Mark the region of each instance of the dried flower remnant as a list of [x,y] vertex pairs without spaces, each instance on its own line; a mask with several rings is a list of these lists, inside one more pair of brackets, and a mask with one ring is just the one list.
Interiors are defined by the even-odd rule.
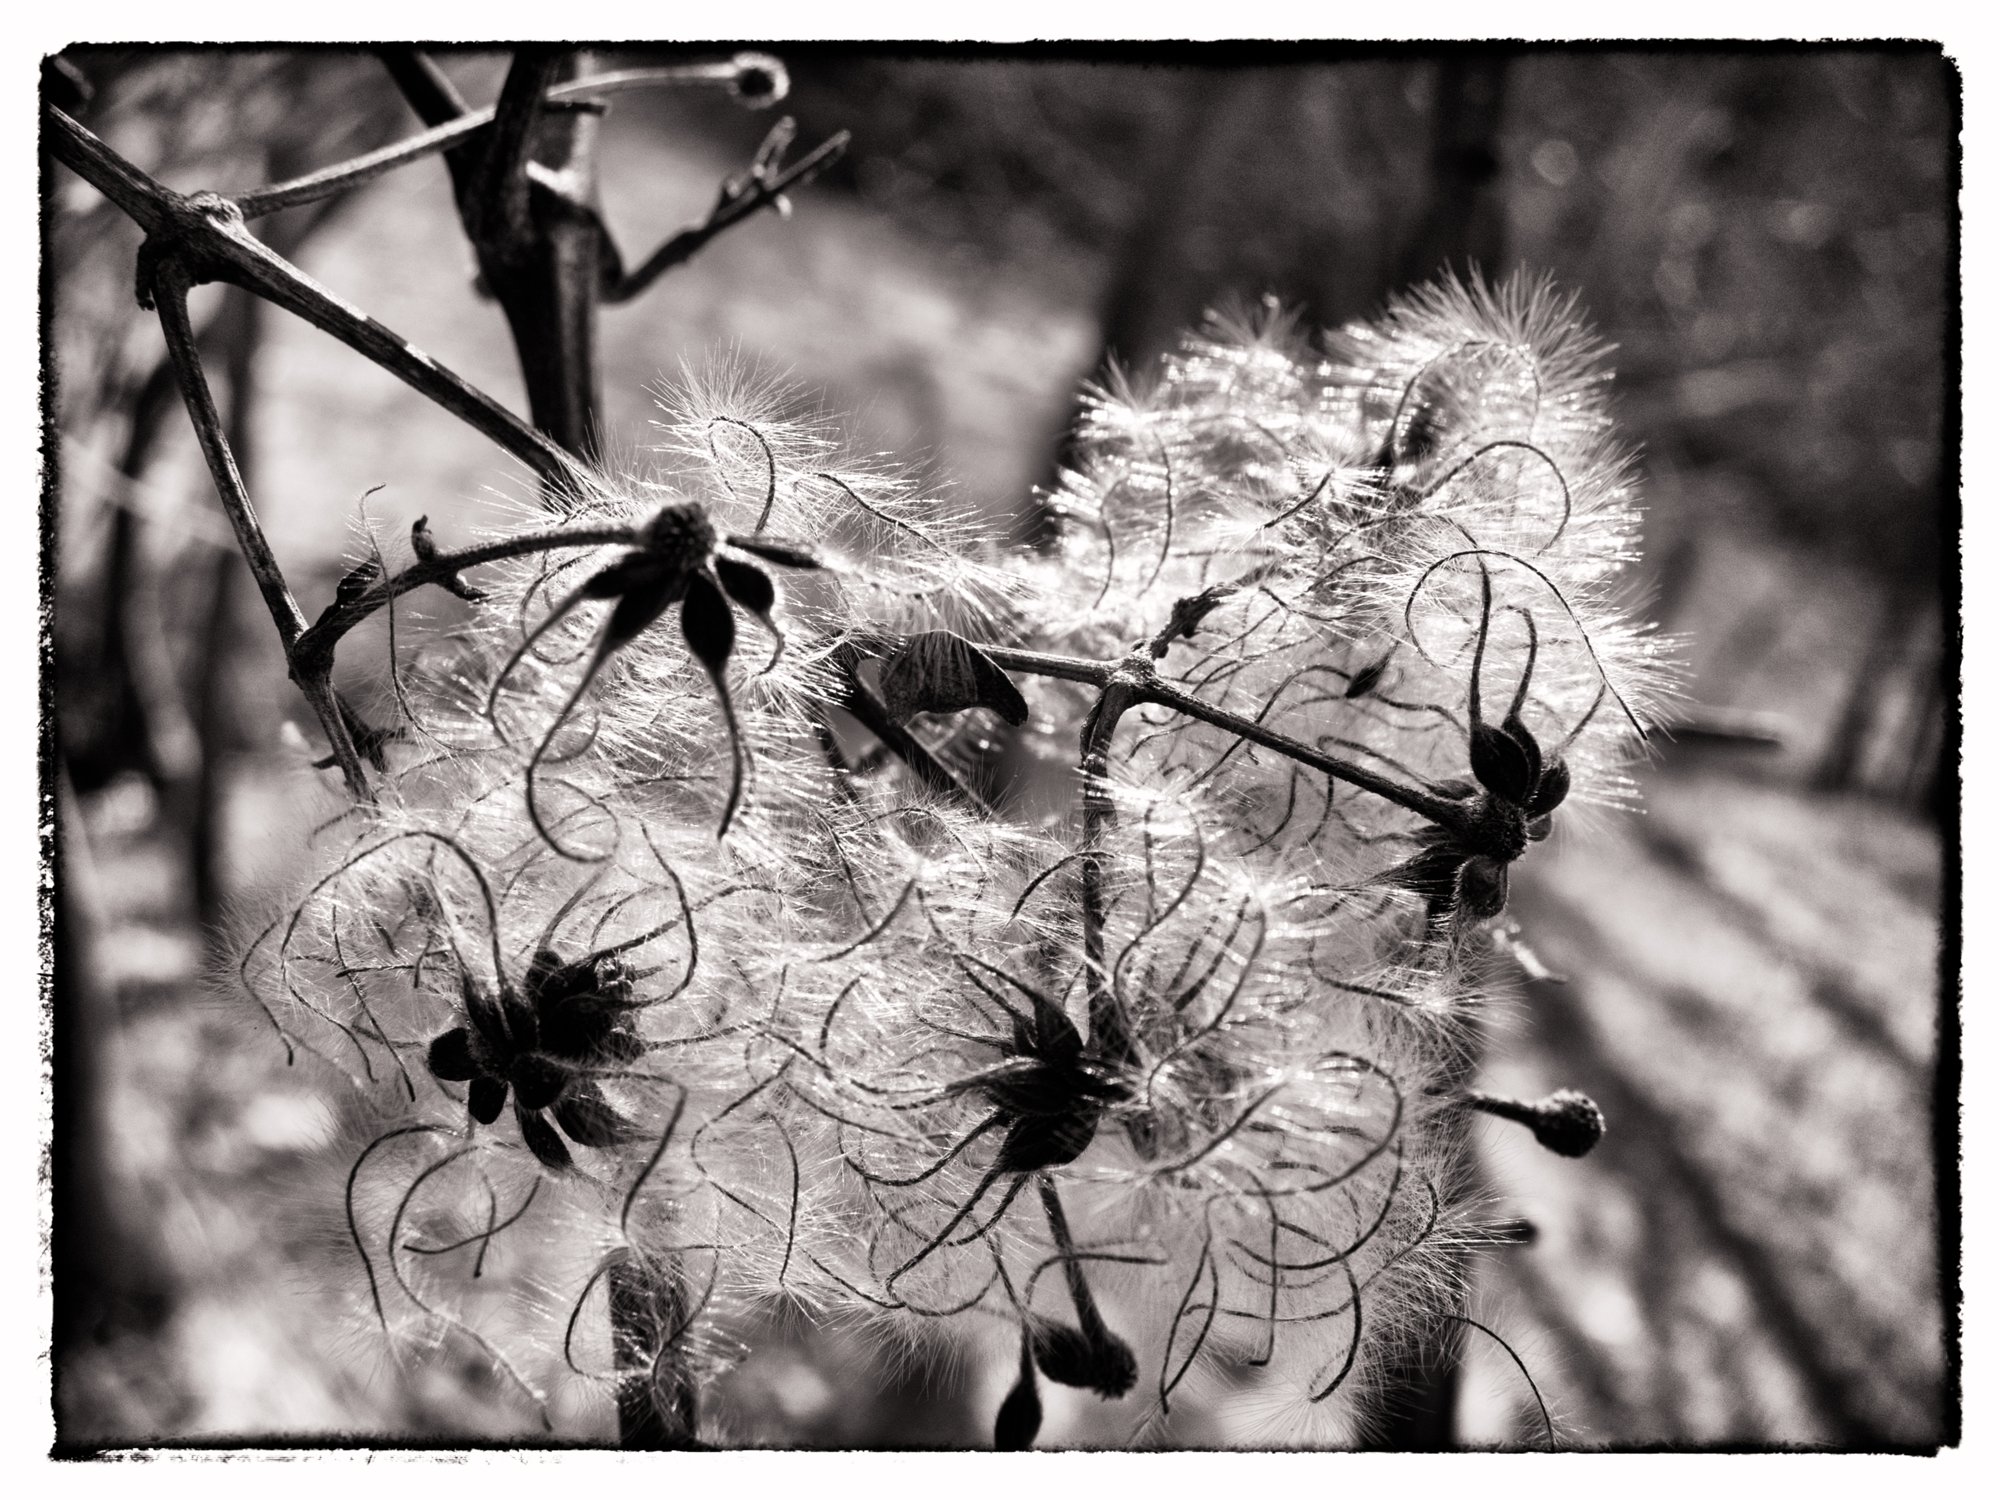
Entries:
[[821,562],[805,544],[762,535],[720,534],[699,505],[682,502],[663,506],[641,532],[638,545],[588,578],[530,632],[492,682],[488,710],[514,668],[542,636],[585,600],[615,601],[576,687],[538,746],[526,769],[528,809],[550,847],[568,853],[543,824],[534,797],[534,775],[565,719],[612,654],[630,643],[676,604],[687,649],[709,676],[728,732],[733,763],[730,787],[718,835],[727,833],[742,792],[743,754],[725,670],[735,646],[736,632],[732,604],[748,611],[774,636],[781,652],[784,638],[772,615],[778,600],[777,585],[760,561],[794,569],[817,569]]
[[[1478,980],[1467,939],[1504,913],[1511,871],[1570,805],[1626,800],[1620,769],[1669,686],[1662,648],[1613,601],[1634,535],[1628,472],[1601,407],[1596,347],[1544,287],[1421,292],[1315,354],[1282,321],[1216,325],[1168,360],[1152,389],[1119,382],[1095,397],[1056,502],[1067,524],[1050,554],[1016,556],[904,480],[851,456],[754,377],[691,385],[668,400],[658,474],[580,479],[570,533],[622,549],[504,560],[480,577],[469,664],[404,685],[424,740],[384,739],[384,799],[245,977],[287,1035],[337,1046],[397,1064],[401,1109],[376,1143],[441,1137],[486,1154],[506,1102],[583,1269],[549,1294],[568,1330],[542,1358],[576,1374],[576,1328],[601,1305],[622,1331],[620,1369],[593,1375],[624,1400],[667,1402],[685,1427],[751,1311],[782,1301],[913,1342],[1002,1349],[1015,1376],[995,1415],[995,1446],[1028,1447],[1042,1432],[1044,1380],[1124,1403],[1140,1441],[1164,1433],[1192,1392],[1247,1383],[1297,1442],[1351,1441],[1374,1362],[1411,1329],[1460,1315],[1447,1252],[1479,1239],[1451,1157],[1467,1110],[1520,1120],[1558,1152],[1587,1150],[1603,1120],[1571,1090],[1530,1106],[1467,1091],[1455,1073]],[[764,672],[731,684],[736,607],[779,629],[769,563],[796,570],[782,651]],[[999,732],[1071,800],[1071,818],[1034,811],[1049,788],[974,788],[960,774]],[[384,1149],[363,1181],[429,1203],[464,1171]],[[504,1244],[506,1194],[426,1244]],[[716,829],[716,749],[726,736],[733,759]],[[577,615],[593,599],[612,606],[595,633]],[[683,641],[647,627],[678,606]],[[441,1253],[424,1293],[443,1306]]]
[[468,1112],[478,1124],[493,1125],[513,1090],[517,1126],[536,1158],[553,1171],[569,1171],[574,1163],[561,1137],[585,1146],[609,1148],[632,1136],[635,1128],[607,1101],[600,1085],[590,1076],[593,1069],[631,1063],[644,1051],[644,1043],[629,1024],[630,984],[610,957],[566,965],[551,949],[538,952],[519,992],[504,984],[495,996],[465,975],[462,989],[469,1025],[457,1025],[433,1038],[426,1054],[431,1073],[440,1080],[469,1083]]

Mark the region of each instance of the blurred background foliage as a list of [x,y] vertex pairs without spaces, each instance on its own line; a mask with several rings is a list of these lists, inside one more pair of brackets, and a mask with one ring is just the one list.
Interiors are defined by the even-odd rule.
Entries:
[[[1485,1148],[1495,1203],[1536,1216],[1543,1237],[1478,1272],[1478,1289],[1579,1442],[1934,1443],[1947,1424],[1932,1155],[1941,852],[1957,803],[1945,725],[1955,637],[1955,424],[1957,71],[1933,48],[1827,47],[1757,50],[1193,48],[1114,51],[783,48],[803,143],[851,130],[848,156],[794,206],[736,229],[604,327],[611,453],[642,449],[650,385],[723,354],[799,380],[858,431],[1032,540],[1078,386],[1114,360],[1139,371],[1209,309],[1273,296],[1314,326],[1363,315],[1445,264],[1549,274],[1616,347],[1614,403],[1642,454],[1649,529],[1639,592],[1687,646],[1691,724],[1647,779],[1658,817],[1555,850],[1516,906],[1571,983],[1536,982],[1495,1013],[1490,1071],[1528,1093],[1571,1082],[1606,1099],[1615,1139],[1581,1177]],[[65,846],[57,985],[58,1411],[66,1441],[347,1431],[496,1437],[513,1429],[476,1362],[388,1370],[360,1327],[339,1235],[278,1185],[328,1179],[353,1110],[329,1080],[289,1075],[207,972],[221,923],[333,799],[302,796],[304,715],[237,559],[131,280],[138,232],[85,185],[51,166],[46,239],[57,471],[56,678]],[[523,483],[477,439],[341,349],[232,292],[202,291],[195,308],[251,491],[310,615],[346,566],[355,496],[386,481],[372,511],[390,531],[427,512],[440,535]],[[377,59],[357,52],[71,48],[48,94],[169,186],[228,190],[294,176],[416,129]],[[442,167],[434,160],[258,229],[305,270],[507,402],[521,389],[497,309],[476,296]],[[739,1441],[977,1443],[1001,1376],[909,1370],[883,1351],[777,1324],[717,1403]],[[723,175],[744,165],[769,121],[695,92],[620,98],[602,136],[605,213],[628,257],[705,212]],[[1501,1355],[1474,1347],[1459,1405],[1468,1440],[1516,1438],[1526,1399]],[[496,93],[504,54],[444,53],[443,63],[475,104]],[[1057,1442],[1110,1437],[1082,1404],[1044,1429]],[[690,48],[599,52],[603,69],[690,54]]]

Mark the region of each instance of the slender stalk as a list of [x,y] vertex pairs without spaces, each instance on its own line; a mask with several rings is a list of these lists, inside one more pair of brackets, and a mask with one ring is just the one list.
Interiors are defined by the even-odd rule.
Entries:
[[186,303],[190,282],[179,262],[161,264],[150,286],[174,373],[225,512],[278,631],[281,642],[288,649],[304,632],[307,625],[264,535],[224,431],[223,422],[202,367]]
[[1079,1329],[1094,1346],[1101,1348],[1116,1341],[1105,1323],[1085,1275],[1081,1259],[1077,1256],[1075,1241],[1052,1174],[1044,1170],[1036,1174],[1036,1185],[1054,1241],[1062,1258],[1062,1268],[1073,1305],[1078,1315]]
[[619,1383],[616,1398],[621,1448],[630,1451],[681,1450],[697,1446],[698,1390],[684,1362],[655,1347],[664,1337],[685,1332],[688,1315],[685,1284],[676,1271],[659,1278],[647,1278],[623,1263],[610,1270],[607,1289],[614,1356],[618,1368],[631,1373]]
[[1080,733],[1080,772],[1082,783],[1082,816],[1079,905],[1091,1043],[1099,1059],[1117,1064],[1131,1063],[1136,1057],[1128,1023],[1105,965],[1104,835],[1116,820],[1107,780],[1110,750],[1121,716],[1140,700],[1133,673],[1116,673],[1109,678],[1085,720]]
[[1003,669],[1026,672],[1034,675],[1076,682],[1102,688],[1110,681],[1114,668],[1113,663],[982,644],[979,648]]
[[1242,717],[1207,704],[1155,679],[1144,687],[1141,702],[1162,706],[1235,734],[1244,739],[1380,797],[1421,816],[1443,828],[1459,832],[1469,826],[1463,812],[1450,800],[1407,786],[1348,761],[1327,754]]
[[841,130],[790,167],[773,175],[761,168],[753,171],[747,187],[726,183],[706,220],[674,234],[636,268],[616,279],[604,289],[604,300],[616,304],[636,298],[665,272],[689,260],[716,236],[762,209],[777,206],[786,191],[806,185],[840,158],[850,141],[849,133]]
[[[496,109],[469,110],[410,138],[293,179],[231,195],[246,220],[350,190],[402,167],[451,150],[494,123]],[[545,108],[588,106],[618,93],[691,84],[712,84],[737,87],[746,76],[783,71],[774,59],[757,54],[743,54],[724,63],[630,70],[593,75],[547,88],[541,98]],[[754,101],[761,107],[783,96],[781,88]]]
[[[294,645],[305,632],[305,621],[270,548],[241,477],[200,362],[187,309],[188,277],[179,260],[170,257],[154,262],[148,284],[191,421],[241,551],[271,615],[290,662]],[[359,801],[372,801],[373,792],[327,674],[303,672],[293,665],[292,676],[316,714],[351,794]]]
[[46,106],[43,117],[43,143],[53,155],[98,189],[150,236],[170,226],[173,200],[181,198],[138,169],[58,107]]
[[1375,794],[1442,827],[1459,832],[1468,826],[1463,812],[1448,799],[1403,784],[1267,728],[1254,721],[1202,701],[1161,680],[1146,657],[1141,652],[1118,662],[1103,662],[982,644],[977,647],[1002,668],[1105,688],[1120,672],[1128,675],[1134,696],[1131,704],[1161,706],[1231,733],[1343,782]]
[[574,548],[592,548],[610,545],[636,545],[639,539],[635,528],[621,525],[588,525],[524,533],[450,552],[438,552],[383,580],[359,596],[345,600],[337,599],[298,637],[292,648],[293,657],[316,670],[331,663],[335,647],[343,636],[391,601],[423,586],[453,584],[464,571],[487,563]]

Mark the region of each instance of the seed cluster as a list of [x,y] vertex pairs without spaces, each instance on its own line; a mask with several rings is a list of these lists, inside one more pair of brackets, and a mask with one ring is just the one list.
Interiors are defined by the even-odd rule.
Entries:
[[[985,1348],[1016,1371],[994,1423],[1002,1447],[1036,1440],[1046,1380],[1127,1404],[1136,1441],[1166,1434],[1187,1393],[1262,1414],[1245,1440],[1329,1444],[1353,1439],[1370,1361],[1452,1303],[1449,1252],[1483,1233],[1452,1166],[1456,1121],[1472,1108],[1537,1125],[1540,1109],[1462,1091],[1460,1019],[1487,986],[1511,869],[1572,805],[1624,801],[1622,767],[1667,687],[1662,648],[1612,602],[1635,537],[1627,468],[1602,409],[1598,353],[1567,303],[1519,281],[1497,291],[1441,284],[1312,349],[1279,319],[1217,324],[1183,344],[1143,394],[1122,383],[1092,396],[1052,506],[1062,525],[1049,551],[1012,552],[741,377],[669,396],[654,474],[577,477],[573,516],[631,528],[631,544],[489,566],[466,630],[396,637],[383,800],[322,830],[319,873],[243,955],[242,978],[287,1042],[346,1071],[387,1116],[351,1166],[343,1210],[376,1319],[410,1350],[467,1340],[544,1411],[566,1385],[687,1412],[778,1304],[858,1322],[921,1350]],[[1556,1150],[1588,1149],[1603,1120],[1567,1093]],[[761,666],[736,652],[735,609],[763,623],[777,647]],[[471,1281],[501,1259],[535,1293],[498,1304]]]

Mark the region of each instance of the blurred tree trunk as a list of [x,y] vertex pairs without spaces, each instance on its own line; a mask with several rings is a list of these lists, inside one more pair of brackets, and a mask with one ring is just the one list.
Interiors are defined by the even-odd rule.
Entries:
[[1399,262],[1398,284],[1406,286],[1425,281],[1448,269],[1462,274],[1475,265],[1490,276],[1500,273],[1506,246],[1506,205],[1498,146],[1506,101],[1508,60],[1504,55],[1453,56],[1434,65],[1432,139],[1427,199],[1419,225]]
[[[1193,314],[1188,309],[1190,276],[1185,245],[1189,221],[1213,195],[1215,181],[1260,128],[1282,113],[1285,85],[1280,75],[1268,70],[1191,74],[1174,104],[1175,117],[1113,260],[1111,275],[1099,301],[1100,366],[1115,359],[1129,368],[1169,347]],[[1195,284],[1191,293],[1196,300],[1213,295],[1214,286]]]
[[[194,773],[183,794],[196,915],[212,952],[224,941],[219,920],[226,895],[220,857],[225,847],[229,764],[241,740],[235,671],[240,627],[238,607],[246,570],[236,553],[216,551],[199,573],[206,586],[193,592],[203,600],[203,611],[195,632],[191,683],[200,751]],[[223,355],[225,433],[245,485],[255,494],[257,462],[253,417],[255,363],[265,324],[261,301],[244,290],[224,288],[225,304],[217,320]],[[289,257],[291,246],[278,250]]]
[[[52,1341],[58,1441],[62,1440],[70,1405],[65,1395],[65,1374],[75,1368],[74,1354],[91,1343],[112,1341],[121,1331],[157,1326],[172,1304],[172,1281],[156,1242],[129,1218],[113,1147],[109,1102],[122,1024],[117,997],[100,960],[105,931],[97,877],[66,768],[58,759],[53,765],[55,817],[51,1000],[54,1059],[51,1162],[53,1305]],[[53,752],[53,733],[45,730],[44,753]]]
[[65,724],[64,750],[73,789],[87,795],[126,773],[137,773],[161,791],[185,771],[192,749],[173,729],[186,730],[171,677],[159,680],[157,643],[138,618],[146,586],[141,521],[133,495],[145,474],[167,421],[179,412],[180,404],[170,365],[162,358],[126,400],[130,415],[117,467],[125,492],[115,500],[109,517],[96,604],[87,617],[88,638],[78,646],[78,662],[62,673],[72,687]]
[[[1959,772],[1947,726],[1948,666],[1941,643],[1937,669],[1926,685],[1919,724],[1922,735],[1911,757],[1905,799],[1941,826],[1955,806]],[[1954,654],[1962,661],[1962,648]]]
[[[1115,363],[1129,370],[1169,345],[1184,323],[1181,308],[1187,278],[1181,242],[1187,216],[1194,211],[1235,145],[1271,107],[1272,86],[1267,75],[1254,72],[1190,72],[1166,98],[1166,117],[1161,123],[1162,145],[1149,165],[1136,204],[1110,260],[1108,277],[1098,299],[1099,348],[1090,365],[1067,384],[1074,391]],[[1047,546],[1054,536],[1055,516],[1043,497],[1057,486],[1062,470],[1072,462],[1081,404],[1071,401],[1046,447],[1049,467],[1016,518],[1016,537],[1029,546]]]

